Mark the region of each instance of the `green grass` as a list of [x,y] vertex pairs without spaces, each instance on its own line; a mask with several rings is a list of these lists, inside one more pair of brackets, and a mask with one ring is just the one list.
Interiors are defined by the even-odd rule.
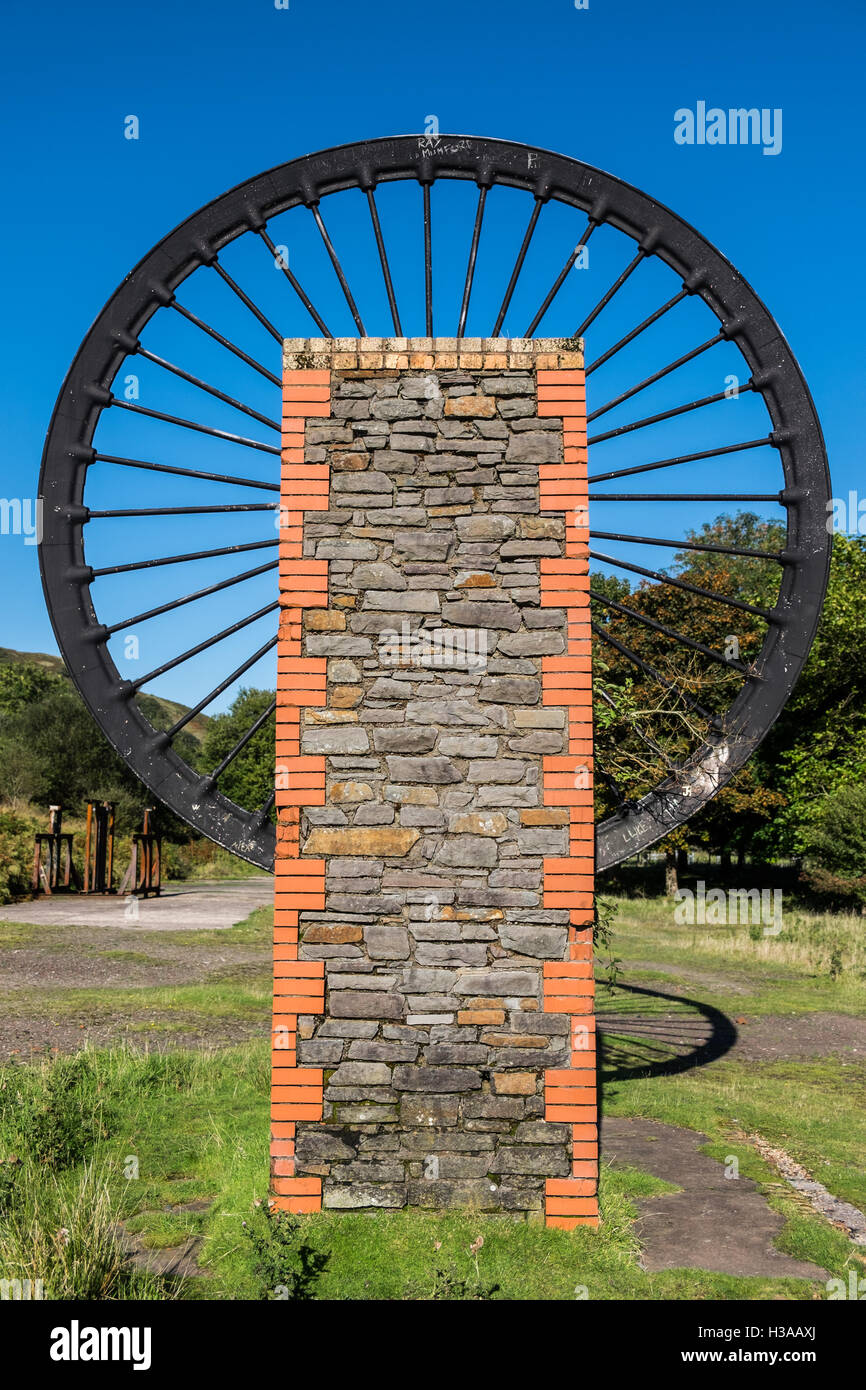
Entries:
[[831,1012],[856,1014],[866,1012],[866,939],[862,917],[845,914],[815,914],[784,906],[782,932],[776,937],[764,936],[760,927],[680,925],[674,919],[675,902],[670,899],[611,899],[618,909],[614,924],[613,952],[625,962],[624,979],[633,984],[651,983],[661,990],[672,985],[710,1005],[743,1014],[769,1014]]
[[[104,1104],[108,1134],[94,1142],[88,1159],[104,1178],[104,1202],[147,1249],[170,1249],[193,1235],[202,1236],[202,1276],[165,1290],[183,1298],[261,1298],[266,1293],[255,1274],[252,1247],[242,1227],[266,1192],[268,1055],[264,1041],[215,1053],[144,1054],[118,1049],[91,1053],[73,1095]],[[603,1168],[601,1188],[602,1229],[563,1232],[520,1221],[471,1213],[318,1214],[302,1220],[303,1239],[328,1259],[315,1291],[323,1299],[425,1299],[466,1282],[467,1287],[499,1285],[495,1298],[541,1300],[591,1299],[646,1299],[811,1298],[818,1285],[798,1280],[736,1279],[693,1269],[648,1275],[639,1269],[633,1223],[638,1198],[677,1190],[638,1170]],[[38,1067],[10,1066],[0,1071],[0,1158],[22,1153],[35,1190],[51,1181],[70,1194],[81,1179],[81,1162],[66,1171],[39,1174],[27,1152],[28,1136],[15,1129],[15,1089],[38,1095],[55,1063]],[[837,1232],[784,1197],[775,1197],[787,1218],[782,1248],[844,1276],[852,1248]],[[679,1102],[650,1104],[649,1083],[628,1083],[619,1088],[634,1096],[631,1108],[619,1097],[620,1113],[646,1113],[716,1130],[714,1099],[682,1093]],[[760,1180],[773,1178],[746,1144],[721,1146],[742,1155],[743,1170]],[[751,1108],[765,1130],[770,1128],[765,1097]],[[44,1277],[18,1255],[18,1277]],[[143,1276],[127,1287],[115,1280],[113,1297],[131,1296]],[[482,1235],[477,1274],[469,1246]],[[0,1264],[6,1248],[0,1216]],[[126,1178],[134,1159],[138,1177]],[[44,1241],[34,1247],[34,1258],[44,1251]],[[204,1210],[184,1210],[193,1201]]]
[[216,934],[212,931],[203,930],[175,931],[168,933],[152,933],[156,938],[169,940],[176,945],[204,945],[213,946],[216,940],[221,945],[246,945],[266,947],[270,952],[273,922],[273,909],[269,906],[263,906],[255,909],[247,918],[231,927],[221,930]]
[[[92,1140],[85,1157],[57,1170],[33,1155],[37,1137],[15,1119],[40,1110],[56,1062],[0,1067],[0,1278],[50,1277],[53,1296],[111,1297],[256,1298],[267,1297],[245,1229],[267,1191],[269,910],[263,908],[226,932],[153,933],[148,939],[179,948],[219,944],[262,948],[261,962],[231,964],[207,981],[162,988],[15,990],[5,997],[17,1016],[115,1018],[147,1037],[225,1020],[261,1026],[263,1040],[217,1051],[142,1053],[120,1047],[93,1052],[61,1091],[86,1114],[100,1109],[107,1133]],[[638,1200],[677,1190],[644,1172],[604,1166],[601,1178],[602,1228],[565,1232],[522,1221],[473,1213],[318,1214],[301,1219],[301,1238],[325,1261],[314,1296],[338,1300],[473,1298],[497,1285],[494,1299],[526,1300],[623,1299],[808,1299],[826,1296],[821,1282],[734,1278],[691,1269],[648,1274],[640,1269],[634,1229]],[[826,1058],[746,1064],[726,1059],[672,1076],[640,1075],[638,1046],[632,1075],[620,1080],[608,1073],[604,1093],[605,1114],[643,1116],[704,1132],[713,1158],[735,1157],[784,1218],[779,1248],[845,1279],[850,1266],[861,1270],[864,1256],[785,1185],[748,1142],[754,1132],[787,1150],[832,1192],[866,1210],[862,1155],[866,1148],[866,1066]],[[622,903],[613,948],[626,961],[624,981],[653,980],[655,987],[713,1004],[729,1014],[805,1011],[862,1012],[866,1004],[859,951],[849,919],[792,918],[781,938],[753,941],[746,929],[692,932],[673,923],[672,905],[654,901]],[[169,1250],[199,1236],[202,1275],[180,1283],[128,1269],[113,1247],[120,1222],[148,1250]],[[33,942],[71,950],[75,929],[0,924],[0,947]],[[621,991],[600,997],[607,1009],[646,1008],[645,998]],[[74,1261],[52,1246],[57,1229],[73,1222]],[[4,1181],[15,1189],[11,1207],[3,1207]],[[633,1043],[624,1038],[617,1060],[621,1068]],[[832,954],[843,964],[833,979],[827,967]],[[638,973],[628,960],[651,962]],[[88,1226],[101,1234],[88,1245]],[[703,985],[687,977],[704,971]],[[126,1177],[132,1158],[138,1176]]]
[[234,1018],[240,1021],[262,1021],[266,1029],[270,1009],[271,985],[269,972],[259,968],[240,966],[210,977],[207,983],[178,986],[126,988],[109,987],[73,990],[61,988],[29,989],[16,990],[4,998],[4,1010],[8,1016],[66,1018],[87,1016],[92,1019],[132,1017],[147,1012],[207,1021]]
[[[717,1157],[738,1151],[730,1143],[738,1135],[757,1134],[790,1154],[835,1195],[866,1211],[866,1174],[863,1169],[863,1156],[866,1151],[866,1065],[823,1059],[799,1062],[738,1063],[724,1060],[674,1076],[639,1077],[610,1083],[603,1088],[605,1114],[651,1118],[677,1126],[698,1129],[717,1142],[710,1151]],[[776,1177],[750,1148],[747,1175],[774,1181]]]

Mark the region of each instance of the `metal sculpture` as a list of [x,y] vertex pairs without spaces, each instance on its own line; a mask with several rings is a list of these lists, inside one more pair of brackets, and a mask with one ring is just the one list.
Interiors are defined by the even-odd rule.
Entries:
[[[738,392],[764,403],[767,427],[726,441],[610,468],[604,451],[611,442],[683,416],[693,421],[728,394],[719,390],[590,434],[590,504],[622,504],[777,503],[785,510],[786,544],[770,552],[601,527],[591,517],[592,557],[601,565],[700,596],[719,607],[720,625],[738,611],[766,627],[760,657],[747,663],[643,615],[631,615],[704,662],[722,664],[740,680],[726,710],[711,712],[690,701],[705,726],[695,743],[637,803],[625,798],[597,825],[597,866],[601,871],[651,844],[700,808],[742,766],[778,716],[808,655],[826,585],[831,541],[825,523],[830,480],[820,427],[805,380],[776,322],[742,276],[693,227],[637,189],[578,160],[502,140],[444,136],[387,138],[335,148],[281,165],[230,190],[179,225],[133,269],[97,317],[66,376],[49,429],[40,477],[46,523],[40,553],[44,590],[59,646],[78,689],[111,743],[153,793],[199,832],[252,862],[270,869],[274,857],[273,796],[258,806],[239,806],[220,791],[220,778],[253,738],[273,720],[274,705],[262,711],[220,763],[203,775],[178,751],[181,731],[274,651],[278,603],[268,602],[133,680],[121,676],[110,645],[138,626],[276,571],[273,517],[278,492],[280,343],[293,334],[332,335],[321,306],[322,275],[334,276],[355,335],[368,337],[367,322],[322,213],[335,225],[341,198],[353,197],[367,225],[354,227],[349,251],[355,259],[364,233],[372,267],[360,286],[368,299],[374,275],[381,277],[382,333],[453,332],[462,339],[482,278],[481,239],[501,235],[490,230],[494,190],[513,189],[527,200],[523,236],[496,313],[479,331],[501,335],[545,208],[558,203],[579,214],[565,262],[547,272],[547,288],[524,332],[534,336],[590,243],[615,235],[623,244],[619,272],[600,294],[591,295],[573,335],[587,341],[590,423],[725,343],[737,348],[746,370]],[[262,538],[101,565],[89,559],[92,535],[105,522],[187,515],[202,524],[230,513],[262,513]],[[778,597],[771,606],[706,590],[627,556],[629,546],[722,553],[779,571]],[[167,729],[156,728],[138,704],[141,690],[154,679],[259,623],[252,650]],[[273,411],[259,410],[150,348],[153,324],[178,319],[273,389]],[[688,301],[700,306],[712,327],[694,347],[606,399],[597,372]],[[222,441],[249,453],[247,475],[131,455],[102,439],[107,420],[118,437],[120,418],[157,421],[182,437]],[[131,363],[144,363],[255,421],[264,440],[130,399],[115,385]],[[436,188],[453,181],[475,183],[478,191],[461,288],[450,303],[433,298]],[[110,601],[112,583],[132,574],[144,582],[156,567],[204,564],[249,555],[254,564],[131,615]],[[711,460],[722,470],[769,456],[775,460],[779,485],[768,491],[644,492],[636,490],[657,473]],[[651,262],[665,268],[671,292],[627,333],[597,352],[599,324],[617,294]],[[198,283],[216,282],[272,342],[271,362],[265,364],[191,307]],[[419,254],[418,273],[392,264],[376,192],[397,180],[418,186],[416,229],[401,223],[400,250],[414,237]],[[263,308],[223,260],[233,242],[251,244],[276,267],[291,291],[279,306]],[[273,221],[293,209],[307,209],[320,244],[323,270],[313,285],[275,239]],[[135,471],[149,482],[152,506],[119,509],[89,503],[89,479],[95,470]],[[242,502],[160,507],[156,489],[171,478],[223,485]],[[595,636],[647,678],[671,683],[598,621]],[[597,614],[632,611],[602,591],[594,591]],[[424,288],[412,322],[406,281]]]

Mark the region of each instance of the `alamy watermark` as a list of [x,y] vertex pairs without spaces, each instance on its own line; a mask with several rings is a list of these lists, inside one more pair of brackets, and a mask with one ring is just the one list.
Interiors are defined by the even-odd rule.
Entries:
[[485,669],[487,662],[487,629],[411,629],[407,620],[403,620],[400,630],[386,628],[378,636],[378,656],[383,665],[457,668],[471,670]]
[[17,1278],[9,1279],[0,1279],[0,1301],[35,1301],[44,1299],[44,1281],[40,1279],[21,1279]]
[[762,925],[764,936],[778,936],[783,929],[782,916],[783,894],[781,889],[735,889],[707,888],[704,880],[698,880],[695,890],[680,888],[675,894],[678,904],[673,914],[676,924],[719,926],[724,925]]
[[25,545],[33,546],[41,543],[43,532],[43,498],[0,498],[0,534],[23,536]]
[[698,100],[695,108],[678,108],[674,114],[674,142],[681,145],[762,145],[762,155],[778,155],[782,149],[782,108],[725,108],[707,107],[706,101]]
[[866,535],[866,496],[861,497],[856,490],[848,490],[847,498],[831,497],[826,504],[826,530],[831,534]]

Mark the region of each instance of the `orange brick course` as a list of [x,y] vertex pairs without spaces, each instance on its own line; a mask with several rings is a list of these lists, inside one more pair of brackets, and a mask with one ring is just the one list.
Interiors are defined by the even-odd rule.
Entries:
[[565,608],[567,620],[567,652],[562,656],[542,658],[542,703],[568,709],[569,740],[567,757],[545,757],[543,775],[544,805],[567,807],[570,820],[570,857],[544,860],[544,906],[570,909],[569,959],[562,963],[547,962],[544,971],[544,1010],[572,1016],[571,1069],[545,1072],[545,1119],[572,1124],[573,1158],[571,1178],[546,1180],[545,1223],[555,1227],[597,1226],[598,1134],[592,933],[594,910],[594,841],[591,640],[589,612],[589,557],[585,380],[582,366],[561,370],[537,370],[538,416],[563,418],[563,464],[540,465],[540,510],[565,512],[566,531],[565,559],[541,559],[541,605]]
[[297,1121],[322,1119],[324,1071],[297,1065],[298,1017],[324,1012],[324,962],[299,961],[298,924],[301,909],[322,910],[325,905],[325,860],[300,858],[299,835],[300,807],[325,804],[325,757],[300,755],[300,708],[326,704],[327,660],[302,657],[302,622],[304,610],[328,606],[328,562],[303,558],[304,512],[328,510],[330,485],[328,465],[304,463],[306,418],[330,416],[330,371],[299,369],[286,371],[284,378],[278,575],[280,611],[277,675],[278,694],[275,783],[278,822],[275,864],[271,1081],[271,1200],[278,1207],[297,1214],[321,1209],[322,1179],[295,1175],[295,1142]]

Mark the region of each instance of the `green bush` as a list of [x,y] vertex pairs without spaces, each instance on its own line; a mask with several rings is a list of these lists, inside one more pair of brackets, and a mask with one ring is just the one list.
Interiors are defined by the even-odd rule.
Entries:
[[34,849],[33,837],[39,826],[35,818],[18,814],[9,810],[0,810],[0,902],[10,902],[30,892]]
[[262,871],[206,839],[202,838],[179,844],[163,840],[162,848],[162,877],[164,881],[180,881],[219,878],[244,878]]

